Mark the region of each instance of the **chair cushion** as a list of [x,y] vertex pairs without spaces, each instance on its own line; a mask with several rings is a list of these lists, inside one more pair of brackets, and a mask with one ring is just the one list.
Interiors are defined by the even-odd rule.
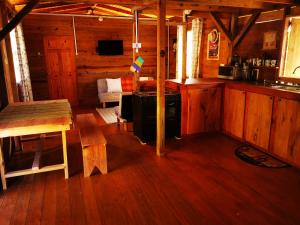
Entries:
[[132,92],[133,90],[133,76],[123,76],[122,78],[121,76],[122,91],[125,92]]
[[116,92],[112,93],[106,92],[108,93],[100,93],[102,94],[98,97],[100,98],[100,102],[116,102],[120,101],[121,94],[120,92]]
[[107,86],[108,90],[106,91],[111,92],[120,92],[118,93],[122,92],[121,80],[120,78],[114,79],[107,78],[106,80],[107,82]]

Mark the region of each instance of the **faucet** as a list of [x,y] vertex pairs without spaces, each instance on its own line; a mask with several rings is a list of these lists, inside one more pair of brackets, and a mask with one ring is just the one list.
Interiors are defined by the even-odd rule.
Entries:
[[300,68],[300,66],[298,66],[294,69],[293,74],[295,74],[296,70]]

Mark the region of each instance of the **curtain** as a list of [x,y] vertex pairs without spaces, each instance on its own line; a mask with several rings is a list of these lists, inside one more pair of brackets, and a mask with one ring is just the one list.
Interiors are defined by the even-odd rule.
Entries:
[[201,18],[197,18],[192,20],[192,62],[192,78],[197,78],[199,77],[200,69],[200,56],[201,44],[203,25],[203,21]]
[[19,82],[21,95],[23,101],[32,101],[33,99],[32,89],[31,84],[30,75],[26,50],[22,26],[20,23],[12,32],[14,32],[15,36],[16,48],[16,54],[14,54],[14,60],[16,75],[17,77],[17,72],[19,77],[19,78],[16,77],[17,82]]

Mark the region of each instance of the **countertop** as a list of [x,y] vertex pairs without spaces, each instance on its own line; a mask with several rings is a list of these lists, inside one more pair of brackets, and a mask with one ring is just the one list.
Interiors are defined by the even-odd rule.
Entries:
[[283,98],[291,99],[295,100],[300,101],[300,92],[288,90],[272,88],[272,87],[264,85],[263,83],[253,82],[238,81],[228,80],[216,78],[199,78],[195,79],[187,79],[184,81],[176,79],[171,79],[166,81],[169,86],[175,85],[180,89],[192,87],[194,88],[197,87],[201,88],[202,87],[219,86],[223,86],[240,90],[245,91],[253,92],[263,94],[276,97],[275,96]]

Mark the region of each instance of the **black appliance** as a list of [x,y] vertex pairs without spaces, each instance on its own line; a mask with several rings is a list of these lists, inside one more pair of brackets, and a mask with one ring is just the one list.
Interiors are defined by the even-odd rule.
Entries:
[[[137,92],[133,94],[133,123],[134,135],[138,137],[142,142],[150,142],[156,140],[156,92]],[[175,137],[180,137],[181,133],[181,97],[179,93],[175,92],[165,92],[165,134],[166,138]]]
[[113,55],[123,55],[123,40],[99,40],[98,43],[98,47],[97,52],[98,50],[98,55],[102,55],[106,56]]

